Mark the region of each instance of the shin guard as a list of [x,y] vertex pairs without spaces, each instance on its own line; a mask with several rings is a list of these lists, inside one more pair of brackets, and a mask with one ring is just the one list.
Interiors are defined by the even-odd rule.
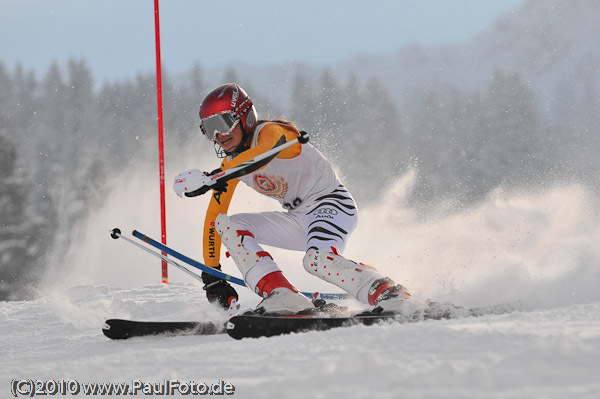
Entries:
[[[215,221],[215,227],[228,251],[228,255],[232,258],[242,274],[244,280],[250,289],[256,292],[258,283],[264,277],[274,272],[281,272],[269,253],[265,251],[259,246],[251,232],[237,228],[232,224],[229,217],[224,214],[219,214]],[[263,293],[257,292],[260,296]]]
[[382,275],[371,266],[354,262],[334,253],[323,250],[317,250],[311,249],[306,254],[303,261],[304,268],[311,274],[320,278],[341,288],[350,294],[359,301],[366,304],[375,305],[378,303],[380,294],[394,284],[392,280]]

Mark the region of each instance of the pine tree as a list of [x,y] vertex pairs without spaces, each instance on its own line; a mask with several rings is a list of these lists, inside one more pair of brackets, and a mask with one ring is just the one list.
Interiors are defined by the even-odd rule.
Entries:
[[518,73],[505,73],[497,68],[492,78],[487,94],[487,104],[489,127],[486,132],[488,145],[487,150],[490,171],[497,176],[498,184],[501,180],[516,182],[539,172],[540,162],[545,158],[544,147],[540,145],[541,133],[537,126],[538,118],[535,108],[533,91],[525,85]]
[[21,299],[29,297],[33,291],[33,286],[39,277],[39,272],[35,257],[38,251],[36,233],[39,229],[39,223],[27,213],[27,185],[23,183],[27,180],[17,165],[17,146],[4,137],[4,133],[0,133],[0,175],[0,300]]

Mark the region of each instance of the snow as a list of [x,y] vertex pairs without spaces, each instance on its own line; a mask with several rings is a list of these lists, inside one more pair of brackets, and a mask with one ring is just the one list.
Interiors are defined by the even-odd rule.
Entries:
[[[401,176],[378,202],[360,209],[359,225],[344,255],[376,266],[381,271],[407,286],[418,298],[452,302],[462,306],[483,306],[508,301],[522,300],[523,309],[509,314],[439,321],[355,327],[277,337],[236,341],[226,335],[140,338],[112,342],[102,334],[103,321],[111,317],[141,320],[225,320],[225,315],[207,303],[199,282],[171,267],[168,286],[158,283],[160,261],[122,240],[111,240],[108,230],[120,226],[124,233],[136,229],[154,238],[160,237],[148,216],[158,214],[158,203],[138,200],[138,192],[152,192],[156,183],[137,171],[124,171],[111,195],[73,231],[73,245],[57,267],[50,268],[37,300],[0,303],[0,390],[7,398],[12,379],[69,380],[88,382],[155,383],[172,380],[214,383],[222,380],[235,386],[234,397],[245,398],[595,398],[600,397],[600,246],[600,214],[597,195],[579,184],[558,184],[536,191],[495,190],[485,202],[464,210],[456,210],[451,203],[423,215],[407,207],[404,201],[415,179],[411,173]],[[191,201],[170,198],[166,205],[171,225],[169,243],[175,249],[197,259],[206,197]],[[309,275],[300,267],[302,254],[268,248],[293,283],[302,290],[337,292],[335,288]],[[240,187],[230,213],[271,209],[277,204]],[[241,304],[253,307],[260,298],[238,286]],[[223,259],[223,271],[240,276],[230,259]]]
[[103,319],[114,317],[151,320],[223,319],[223,315],[206,303],[197,285],[190,283],[174,283],[169,285],[157,284],[131,289],[86,285],[72,287],[60,294],[25,302],[5,302],[0,305],[3,346],[1,373],[5,395],[12,378],[53,379],[74,379],[80,382],[130,382],[137,379],[152,383],[170,379],[212,383],[221,379],[236,386],[234,397],[347,398],[484,398],[597,398],[600,391],[598,376],[600,361],[600,302],[571,305],[547,309],[456,320],[355,327],[277,337],[236,341],[226,335],[140,338],[123,341],[110,341],[101,334]]

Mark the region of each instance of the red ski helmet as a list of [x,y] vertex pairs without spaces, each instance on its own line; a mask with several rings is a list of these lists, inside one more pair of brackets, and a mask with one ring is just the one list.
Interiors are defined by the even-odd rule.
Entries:
[[209,139],[214,141],[217,133],[222,134],[229,134],[239,122],[245,135],[249,134],[255,126],[257,119],[257,114],[254,106],[247,94],[240,86],[234,83],[229,83],[220,86],[211,91],[204,99],[200,107],[199,114],[201,121],[200,128],[203,134]]

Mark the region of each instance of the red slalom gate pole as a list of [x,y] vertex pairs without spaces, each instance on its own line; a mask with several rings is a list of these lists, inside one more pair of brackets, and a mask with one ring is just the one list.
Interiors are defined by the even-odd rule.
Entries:
[[[160,44],[159,11],[159,0],[154,0],[155,24],[156,61],[157,98],[158,124],[159,167],[160,195],[161,229],[161,235],[162,243],[166,246],[166,215],[165,194],[164,151],[163,128],[163,115],[161,65]],[[167,261],[162,260],[162,283],[168,283],[168,266]],[[168,255],[163,252],[163,255]]]

